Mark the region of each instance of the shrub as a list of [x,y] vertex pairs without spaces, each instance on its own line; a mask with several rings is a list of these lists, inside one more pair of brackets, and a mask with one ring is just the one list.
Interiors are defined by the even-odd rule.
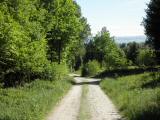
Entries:
[[52,67],[52,75],[54,80],[61,80],[66,76],[67,76],[68,73],[68,69],[66,65],[62,64],[53,64]]
[[47,65],[43,74],[42,75],[43,80],[44,79],[48,79],[52,81],[53,80],[62,80],[66,75],[67,77],[68,71],[68,70],[67,66],[63,64],[52,63],[48,65]]
[[93,76],[99,73],[97,72],[100,72],[100,67],[99,63],[95,60],[91,61],[90,60],[87,64],[82,67],[82,76]]
[[155,65],[154,55],[155,57],[153,50],[149,49],[141,49],[140,51],[139,49],[138,57],[137,55],[136,61],[139,66],[151,66]]

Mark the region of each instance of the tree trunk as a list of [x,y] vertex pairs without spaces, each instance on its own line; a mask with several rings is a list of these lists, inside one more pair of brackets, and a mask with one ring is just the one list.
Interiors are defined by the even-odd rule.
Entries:
[[58,43],[58,64],[61,64],[61,40],[59,40]]

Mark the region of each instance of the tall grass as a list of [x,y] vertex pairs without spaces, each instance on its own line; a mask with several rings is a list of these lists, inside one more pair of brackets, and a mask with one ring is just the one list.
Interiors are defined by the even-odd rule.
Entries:
[[0,88],[0,120],[43,120],[46,118],[45,117],[51,108],[56,105],[56,104],[61,98],[69,89],[71,85],[69,81],[70,80],[65,79],[67,80],[53,81],[54,82],[49,81],[37,80],[31,83],[24,86],[25,87],[14,88],[10,88],[4,89]]
[[129,120],[159,120],[160,118],[160,91],[159,80],[154,80],[152,76],[148,73],[143,73],[145,74],[134,75],[124,76],[126,77],[108,78],[103,80],[100,85],[107,95],[111,96],[110,97],[117,106],[121,112],[124,117]]

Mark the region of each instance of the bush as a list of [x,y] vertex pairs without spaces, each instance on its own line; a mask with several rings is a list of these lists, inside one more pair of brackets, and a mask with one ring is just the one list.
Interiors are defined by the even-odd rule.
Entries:
[[68,69],[66,65],[62,64],[58,65],[60,64],[53,64],[52,67],[52,79],[56,80],[60,80],[64,79],[65,75],[66,77],[68,73]]
[[95,59],[94,61],[90,61],[85,65],[82,67],[82,76],[94,76],[100,72],[100,65]]
[[42,74],[42,78],[44,79],[48,79],[52,81],[53,80],[62,80],[66,75],[67,77],[68,71],[68,70],[67,66],[63,64],[52,63],[48,65],[47,65],[45,69],[45,73]]
[[137,55],[136,61],[139,66],[151,66],[155,65],[155,62],[154,57],[155,57],[154,52],[153,50],[146,48],[148,49],[143,49],[139,50],[138,57]]
[[45,62],[47,63],[43,65],[42,71],[37,71],[37,72],[21,70],[10,71],[4,75],[4,77],[0,76],[2,77],[2,80],[1,81],[5,88],[6,87],[15,87],[20,85],[21,86],[25,85],[25,83],[29,83],[37,79],[41,79],[53,81],[57,80],[61,80],[65,77],[66,77],[68,73],[68,69],[66,65],[62,64],[58,65],[60,64],[55,63]]

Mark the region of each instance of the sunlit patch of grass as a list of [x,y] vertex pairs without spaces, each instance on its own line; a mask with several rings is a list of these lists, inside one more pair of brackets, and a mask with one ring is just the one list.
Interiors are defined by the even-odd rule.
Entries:
[[70,82],[69,83],[67,79],[66,80],[56,81],[49,81],[37,80],[23,87],[18,88],[14,88],[0,89],[0,120],[43,120],[47,114],[56,104],[69,89],[71,85]]
[[[160,86],[156,85],[154,86],[151,84],[149,85],[148,83],[153,83],[158,84],[156,79],[155,81],[152,76],[148,73],[143,73],[145,74],[133,75],[122,77],[112,78],[104,79],[101,83],[100,85],[107,95],[109,95],[113,101],[117,106],[124,116],[129,120],[158,120],[160,117]],[[147,87],[144,86],[147,84]]]
[[78,120],[89,120],[91,118],[89,110],[89,107],[87,102],[88,102],[87,98],[88,90],[88,85],[84,85],[82,89],[82,92],[81,101],[79,113]]

